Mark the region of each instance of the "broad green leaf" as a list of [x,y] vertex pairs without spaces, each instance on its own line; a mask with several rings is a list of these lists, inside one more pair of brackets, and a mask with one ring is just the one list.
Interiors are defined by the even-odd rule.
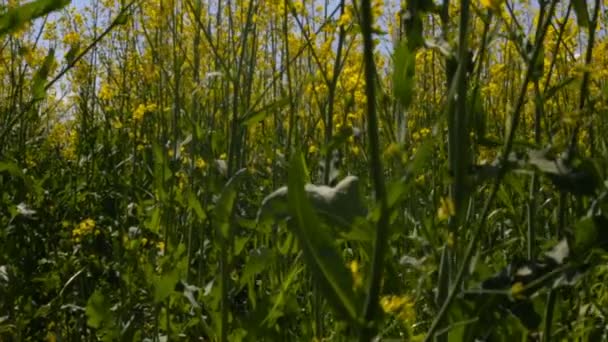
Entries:
[[265,270],[275,262],[277,258],[277,254],[275,251],[268,248],[259,248],[251,251],[248,259],[243,269],[240,279],[241,285],[240,283],[241,288],[247,285],[247,282],[251,281],[255,276]]
[[17,7],[8,9],[7,11],[0,16],[0,36],[13,32],[19,29],[24,25],[37,18],[45,15],[53,11],[59,10],[70,3],[70,0],[39,0],[37,1],[33,1]]
[[393,61],[394,65],[393,76],[393,94],[399,101],[404,108],[408,108],[411,103],[413,97],[415,81],[414,79],[415,73],[415,65],[416,61],[415,52],[411,51],[406,41],[401,41],[397,47],[395,48]]
[[37,100],[43,99],[45,95],[46,91],[45,87],[50,70],[55,59],[55,52],[53,48],[50,48],[49,51],[42,64],[35,74],[33,78],[32,89],[33,98]]
[[589,251],[593,248],[600,248],[608,251],[608,220],[602,215],[597,215],[592,217],[586,217],[577,222],[574,228],[574,238],[573,251],[576,256]]
[[88,299],[86,308],[87,324],[91,327],[96,329],[100,328],[104,321],[111,317],[111,312],[110,310],[111,304],[108,300],[100,290],[96,290]]
[[188,204],[189,208],[193,210],[193,211],[201,222],[205,220],[207,216],[195,194],[189,191],[188,196]]
[[597,233],[597,228],[594,223],[592,217],[586,217],[581,220],[577,222],[574,228],[575,242],[573,248],[573,253],[578,254],[584,252],[593,246],[598,234]]
[[0,162],[0,172],[4,172],[5,171],[12,175],[13,176],[21,178],[24,178],[25,176],[23,172],[16,163],[10,162]]
[[572,0],[571,3],[574,10],[576,14],[579,26],[584,27],[589,27],[590,21],[588,9],[587,4],[587,0]]
[[156,205],[152,211],[152,212],[147,220],[146,219],[145,225],[149,230],[155,233],[159,233],[160,231],[161,219],[161,210],[160,206]]
[[174,269],[169,272],[158,276],[155,275],[153,280],[154,294],[154,302],[159,303],[163,301],[174,291],[175,287],[179,280],[179,275],[178,270]]
[[291,158],[288,176],[288,205],[293,221],[288,225],[298,238],[306,263],[319,285],[321,291],[334,310],[356,322],[361,306],[361,300],[354,292],[352,276],[346,267],[334,243],[334,239],[322,225],[307,198],[305,190],[305,163],[302,153],[298,151]]
[[159,144],[154,144],[152,147],[154,156],[155,174],[155,178],[159,181],[168,181],[172,176],[171,170],[169,167],[167,159],[165,155],[164,149]]

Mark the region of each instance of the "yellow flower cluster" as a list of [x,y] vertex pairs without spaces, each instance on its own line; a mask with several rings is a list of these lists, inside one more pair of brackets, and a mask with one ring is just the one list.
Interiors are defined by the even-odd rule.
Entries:
[[505,1],[503,0],[481,0],[481,5],[486,8],[493,10],[500,10],[501,6]]
[[106,82],[105,82],[101,85],[98,96],[100,100],[110,100],[116,95],[115,92],[111,86]]
[[407,295],[403,295],[399,296],[395,295],[390,295],[386,296],[383,296],[380,301],[380,304],[384,312],[395,315],[403,323],[411,323],[415,318],[415,312],[414,303],[411,297]]
[[417,131],[412,134],[412,139],[415,141],[419,141],[420,139],[425,137],[431,132],[429,128],[423,128],[418,131]]
[[441,198],[440,205],[438,209],[437,216],[440,221],[444,221],[448,219],[450,217],[455,215],[455,207],[453,202],[451,198],[447,197]]
[[156,111],[157,107],[157,105],[153,103],[149,103],[151,104],[140,104],[133,113],[132,116],[134,122],[138,122],[142,121],[146,113],[148,113]]
[[78,139],[78,135],[76,130],[69,127],[67,123],[56,123],[52,128],[49,133],[47,137],[47,144],[52,148],[59,150],[61,156],[67,160],[76,160],[76,146]]
[[92,234],[98,235],[100,233],[98,229],[96,229],[96,224],[94,220],[90,218],[87,218],[80,222],[77,226],[73,228],[72,233],[72,237],[75,242],[80,242],[82,238]]
[[349,265],[349,269],[350,269],[353,281],[353,285],[354,289],[358,289],[362,288],[363,284],[363,277],[360,271],[359,263],[355,260],[352,260]]
[[80,40],[80,36],[77,32],[71,31],[73,32],[69,32],[63,36],[63,43],[67,45],[72,45],[78,43]]

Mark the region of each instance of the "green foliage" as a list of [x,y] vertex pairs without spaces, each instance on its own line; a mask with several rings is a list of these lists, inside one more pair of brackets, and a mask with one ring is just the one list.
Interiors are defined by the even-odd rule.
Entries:
[[51,48],[48,53],[39,69],[37,71],[34,76],[32,88],[32,92],[34,100],[39,100],[45,97],[47,79],[49,75],[51,67],[55,60],[55,49]]
[[33,20],[60,9],[71,3],[71,0],[36,0],[23,5],[7,9],[4,13],[0,13],[0,36],[16,31]]
[[[407,0],[401,8],[394,2],[330,1],[318,7],[302,1],[186,1],[113,3],[99,0],[48,16],[70,1],[40,1],[0,3],[0,341],[291,341],[401,341],[603,340],[607,339],[608,168],[606,58],[606,25],[593,1],[542,1],[527,9],[525,2]],[[371,43],[362,48],[361,32],[371,33]]]
[[394,53],[393,88],[393,93],[404,108],[408,108],[411,103],[414,94],[415,82],[414,78],[415,72],[416,57],[415,52],[411,50],[407,41],[402,41],[396,48]]
[[352,278],[334,244],[334,240],[318,219],[306,197],[305,191],[306,167],[301,153],[295,153],[290,161],[289,174],[289,186],[288,199],[289,211],[294,218],[289,226],[298,238],[305,257],[306,263],[315,278],[328,301],[337,312],[354,323],[359,321],[358,316],[362,306],[360,298],[355,294]]

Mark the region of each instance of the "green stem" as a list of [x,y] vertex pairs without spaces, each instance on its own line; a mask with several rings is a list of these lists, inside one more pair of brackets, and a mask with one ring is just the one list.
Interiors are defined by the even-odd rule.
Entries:
[[521,87],[512,118],[511,128],[503,149],[503,156],[500,169],[491,189],[490,194],[484,205],[481,216],[480,223],[474,229],[458,272],[452,286],[449,294],[440,310],[437,314],[424,340],[426,342],[430,341],[440,327],[440,324],[446,315],[461,285],[473,255],[475,251],[475,247],[479,239],[482,227],[485,227],[492,203],[496,196],[502,180],[506,174],[506,164],[507,158],[511,151],[513,144],[516,129],[518,125],[522,108],[525,101],[527,91],[527,87],[534,69],[535,62],[537,58],[553,13],[554,12],[557,1],[553,1],[543,25],[536,39],[532,56],[529,61],[524,81]]
[[[367,113],[368,135],[370,147],[370,165],[376,201],[380,204],[380,215],[376,229],[376,234],[374,238],[371,273],[367,286],[367,297],[364,305],[363,318],[368,323],[376,317],[378,312],[378,300],[380,289],[380,283],[383,273],[383,259],[387,244],[388,232],[388,222],[389,210],[386,195],[382,163],[380,157],[378,118],[377,119],[375,93],[376,89],[375,70],[372,35],[372,26],[373,20],[370,0],[361,0],[361,27],[363,39],[363,49],[365,83],[365,89],[367,101]],[[367,341],[371,339],[378,329],[373,323],[364,327],[360,336],[360,341]]]

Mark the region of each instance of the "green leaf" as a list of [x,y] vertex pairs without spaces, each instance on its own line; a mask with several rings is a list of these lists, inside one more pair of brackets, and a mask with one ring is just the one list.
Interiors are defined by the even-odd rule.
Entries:
[[71,64],[73,62],[77,55],[80,51],[80,44],[78,41],[77,43],[71,44],[70,48],[66,54],[65,55],[65,60],[67,64]]
[[174,269],[173,270],[160,276],[154,276],[153,284],[154,288],[154,302],[159,303],[163,301],[174,291],[175,287],[179,280],[179,275],[178,270]]
[[10,8],[0,16],[0,36],[16,31],[24,25],[37,18],[45,15],[53,11],[59,10],[70,3],[70,0],[39,0],[24,4],[15,8]]
[[297,275],[303,271],[304,267],[294,262],[294,266],[281,285],[281,290],[275,298],[273,307],[269,311],[262,323],[263,324],[270,327],[275,325],[278,318],[282,317],[283,306],[285,306],[286,298],[288,296],[290,289],[293,289],[292,284],[297,281]]
[[42,193],[43,189],[40,184],[40,182],[38,182],[27,174],[15,163],[11,161],[2,161],[0,164],[0,172],[6,172],[12,176],[21,179],[26,188],[31,191],[38,195]]
[[240,120],[242,125],[246,126],[250,126],[259,122],[263,120],[267,115],[275,112],[279,110],[290,103],[290,97],[285,97],[264,106],[258,110],[251,111],[243,116]]
[[98,329],[102,326],[103,322],[107,320],[112,315],[110,310],[111,304],[101,291],[98,289],[88,298],[86,309],[87,323],[90,327]]
[[45,87],[50,70],[55,59],[54,55],[55,51],[52,47],[49,51],[42,64],[35,74],[33,78],[32,89],[33,99],[38,100],[43,99],[46,93]]
[[189,191],[188,196],[188,204],[189,208],[193,210],[193,211],[201,222],[205,220],[207,216],[195,194]]
[[416,60],[415,56],[415,52],[411,51],[410,50],[406,41],[401,41],[395,49],[394,54],[393,87],[393,94],[399,101],[404,108],[408,108],[411,103],[413,97],[415,81],[414,82],[415,70],[415,64]]
[[396,204],[400,203],[409,193],[413,183],[413,179],[419,175],[424,173],[431,160],[434,155],[434,140],[433,135],[429,135],[422,143],[416,152],[414,156],[407,166],[407,176],[392,182],[388,188],[388,192],[387,197],[389,208],[394,208]]
[[116,24],[117,25],[126,25],[128,22],[129,14],[125,11],[124,11],[117,16],[114,21]]
[[591,217],[586,217],[581,220],[577,222],[574,228],[575,242],[573,248],[573,252],[577,254],[585,251],[592,247],[597,237],[597,229]]
[[172,178],[172,173],[169,167],[167,159],[165,156],[164,148],[160,145],[155,142],[152,147],[153,158],[154,168],[154,178],[153,176],[154,184],[154,189],[157,193],[160,201],[165,201],[167,194],[165,187],[165,182]]
[[5,171],[12,175],[13,176],[21,178],[24,178],[25,176],[21,169],[20,169],[16,163],[10,162],[0,162],[0,172],[4,172]]
[[275,251],[268,248],[259,248],[251,251],[247,262],[243,269],[240,279],[241,285],[240,283],[241,288],[247,285],[247,282],[251,281],[255,275],[259,274],[265,270],[275,262],[277,258],[277,254]]
[[149,229],[150,231],[154,233],[159,233],[160,231],[161,219],[161,209],[159,205],[156,205],[152,211],[152,212],[148,218],[145,222],[145,227]]
[[288,206],[293,219],[288,226],[298,238],[307,265],[320,286],[319,287],[328,302],[336,312],[345,316],[355,322],[359,321],[357,318],[360,311],[362,300],[354,293],[352,276],[346,267],[334,244],[334,240],[327,230],[323,227],[306,196],[305,187],[305,162],[302,154],[299,150],[291,158],[288,176]]
[[233,177],[226,184],[217,202],[214,210],[216,230],[225,240],[230,236],[230,223],[235,200],[237,195],[236,186],[247,172],[247,169],[241,169],[235,173]]
[[584,255],[593,248],[600,248],[608,251],[608,220],[602,215],[595,215],[586,217],[577,222],[574,228],[574,238],[573,251],[575,255]]
[[589,27],[590,21],[589,14],[587,6],[587,0],[572,0],[571,3],[576,14],[579,26],[584,27]]

